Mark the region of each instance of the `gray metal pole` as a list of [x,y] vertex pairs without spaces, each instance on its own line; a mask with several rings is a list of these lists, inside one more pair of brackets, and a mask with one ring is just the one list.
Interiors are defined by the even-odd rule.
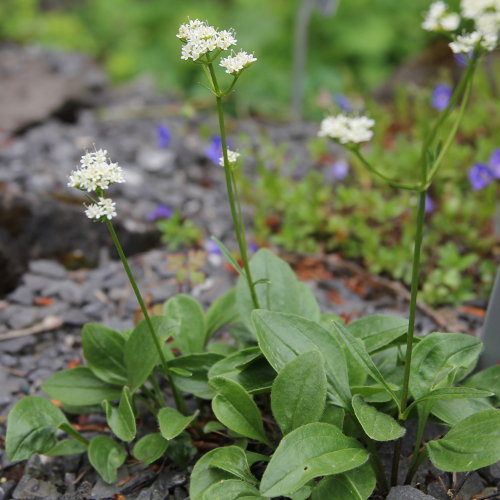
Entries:
[[479,363],[480,368],[487,368],[500,362],[500,267],[497,273],[495,283],[489,302],[487,311],[486,318],[481,337],[484,344],[484,350],[480,358]]

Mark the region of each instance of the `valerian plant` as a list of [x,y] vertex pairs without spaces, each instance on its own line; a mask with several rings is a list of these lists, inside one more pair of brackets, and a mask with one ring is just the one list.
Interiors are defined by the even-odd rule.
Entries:
[[[289,265],[265,248],[248,260],[241,208],[234,173],[238,154],[228,151],[224,123],[223,100],[234,87],[242,72],[257,59],[244,51],[221,59],[220,64],[232,79],[222,91],[214,64],[224,51],[237,43],[232,32],[218,30],[198,20],[182,25],[177,36],[183,41],[182,56],[202,66],[215,97],[222,141],[222,160],[231,212],[243,265],[239,265],[224,245],[218,241],[221,251],[240,274],[236,286],[217,300],[206,312],[194,298],[181,294],[168,299],[161,315],[150,318],[110,221],[116,214],[114,202],[104,195],[109,185],[123,180],[120,167],[110,162],[105,151],[88,152],[69,184],[87,192],[90,203],[86,215],[107,225],[145,318],[134,329],[119,331],[93,323],[83,327],[82,344],[87,365],[56,373],[43,384],[43,390],[69,413],[104,411],[112,436],[99,436],[89,439],[75,429],[62,411],[43,397],[24,397],[9,414],[6,447],[11,460],[24,460],[34,453],[62,455],[86,452],[91,463],[107,483],[116,480],[117,470],[129,457],[123,442],[132,444],[131,455],[148,466],[167,452],[180,463],[188,463],[193,452],[189,439],[208,440],[217,432],[220,446],[200,457],[193,468],[190,481],[190,500],[213,500],[289,498],[293,500],[366,500],[376,488],[382,495],[397,481],[402,442],[409,418],[417,418],[418,430],[406,480],[407,484],[426,457],[440,470],[456,472],[473,470],[500,461],[500,365],[471,375],[481,351],[481,341],[469,335],[436,332],[423,337],[414,336],[420,253],[424,224],[425,196],[463,116],[476,67],[482,54],[492,45],[480,27],[486,22],[476,11],[474,35],[460,34],[453,43],[464,44],[472,37],[468,67],[447,106],[423,143],[418,181],[397,180],[371,165],[361,150],[361,143],[371,140],[374,121],[366,117],[344,115],[326,118],[319,134],[337,141],[349,149],[370,171],[394,186],[418,193],[418,202],[409,320],[385,315],[366,316],[347,325],[337,316],[322,313],[312,291],[295,276]],[[378,452],[382,442],[395,442],[392,478],[387,478]],[[450,428],[445,436],[423,444],[423,432],[431,418]],[[158,428],[146,434],[136,428],[139,415],[147,409],[155,416]],[[229,324],[237,347],[213,341],[214,333]],[[433,6],[429,17],[456,29],[460,25],[442,17],[448,10]],[[181,393],[193,394],[201,402],[199,411],[188,413]],[[483,15],[497,14],[497,28],[500,6],[487,3]],[[167,383],[177,409],[166,406]],[[462,15],[470,21],[469,2],[462,1]]]

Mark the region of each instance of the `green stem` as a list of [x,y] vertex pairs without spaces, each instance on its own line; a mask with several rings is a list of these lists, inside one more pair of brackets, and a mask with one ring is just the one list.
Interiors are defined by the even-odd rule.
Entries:
[[150,317],[131,270],[117,235],[111,222],[112,221],[106,219],[106,224],[121,261],[147,324],[150,333],[160,359],[164,374],[170,384],[176,406],[178,411],[186,415],[187,413],[187,409],[180,393],[173,382],[164,353],[157,335],[156,334]]
[[[419,280],[419,276],[425,212],[426,191],[420,191],[419,196],[417,215],[417,223],[414,247],[412,270],[409,321],[407,336],[405,366],[403,380],[403,384],[399,408],[399,420],[404,419],[408,400],[413,341],[415,326]],[[392,485],[397,484],[398,476],[399,462],[402,444],[402,437],[395,442],[392,465],[391,480]],[[425,178],[425,168],[422,176]]]
[[370,452],[370,455],[374,471],[377,478],[377,483],[380,489],[382,494],[386,495],[389,489],[386,476],[382,462],[379,454],[373,441],[368,437],[365,438],[365,443]]
[[417,223],[413,257],[411,287],[409,321],[407,336],[406,349],[405,367],[400,404],[400,415],[404,414],[407,404],[409,389],[409,384],[412,354],[413,340],[415,325],[417,305],[417,298],[419,282],[419,276],[424,224],[426,197],[426,191],[422,191],[419,195],[417,214]]
[[448,104],[444,110],[440,114],[431,131],[423,142],[421,154],[421,162],[426,161],[426,156],[429,148],[432,144],[438,131],[446,119],[447,119],[467,84],[475,68],[477,60],[477,56],[475,56],[462,76],[450,99]]
[[359,147],[355,147],[351,149],[351,150],[356,157],[360,160],[367,170],[379,177],[385,181],[390,185],[394,187],[406,190],[416,191],[420,191],[421,187],[418,185],[410,185],[397,182],[392,179],[386,175],[382,173],[373,167],[365,157],[361,154]]
[[164,397],[163,393],[162,393],[157,379],[153,371],[153,374],[148,378],[153,388],[157,401],[160,406],[161,407],[166,406],[165,398]]
[[88,445],[90,441],[87,439],[69,423],[65,423],[60,426],[60,429],[77,440],[88,446]]
[[474,73],[475,63],[471,62],[470,68],[472,68],[470,73],[467,73],[468,77],[466,80],[466,85],[462,101],[455,121],[452,126],[448,135],[437,157],[434,161],[427,177],[425,189],[428,189],[444,157],[451,146],[463,118],[470,95],[473,82],[473,77]]
[[429,411],[428,409],[429,405],[427,401],[424,407],[423,411],[419,416],[417,434],[415,441],[414,449],[408,472],[405,481],[406,485],[410,483],[418,467],[420,454],[422,453],[420,449],[425,429],[429,415]]
[[139,394],[135,394],[134,396],[142,402],[151,413],[152,415],[156,415],[157,411],[150,403],[147,398]]
[[243,263],[243,265],[254,308],[260,308],[255,290],[255,286],[252,279],[247,256],[245,230],[244,225],[239,223],[239,219],[236,206],[231,167],[228,160],[228,152],[222,99],[212,62],[208,67],[215,92],[217,105],[218,116],[223,154],[226,185],[232,218],[238,244]]

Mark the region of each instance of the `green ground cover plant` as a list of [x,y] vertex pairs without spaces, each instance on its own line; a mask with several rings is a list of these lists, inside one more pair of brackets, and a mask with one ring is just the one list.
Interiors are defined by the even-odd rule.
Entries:
[[[377,274],[384,273],[409,285],[411,278],[411,265],[408,260],[409,250],[413,237],[413,227],[407,223],[416,199],[415,192],[400,191],[368,175],[357,158],[345,158],[317,139],[309,140],[310,161],[315,169],[301,175],[302,165],[290,153],[287,145],[275,146],[264,136],[257,147],[253,149],[257,175],[238,172],[244,198],[253,210],[254,235],[260,243],[269,242],[288,251],[305,253],[340,252],[347,258],[360,260],[371,271]],[[458,304],[476,297],[488,298],[497,267],[492,251],[497,237],[494,230],[494,219],[497,211],[498,183],[492,182],[479,189],[469,177],[478,164],[486,164],[500,148],[496,131],[500,126],[497,110],[498,97],[488,82],[488,74],[480,69],[472,98],[472,104],[464,115],[460,131],[439,173],[438,180],[428,192],[426,218],[429,222],[424,247],[422,298],[431,305]],[[385,173],[409,177],[419,153],[417,145],[430,125],[443,111],[429,105],[437,91],[401,89],[390,115],[387,109],[372,102],[367,103],[370,114],[376,118],[378,126],[369,153],[371,161],[383,164]],[[240,137],[242,148],[249,148],[244,137]]]
[[[227,148],[223,102],[246,69],[258,63],[253,54],[244,51],[224,53],[235,44],[233,31],[220,31],[197,19],[181,25],[177,36],[182,43],[182,57],[203,69],[216,103],[222,147],[220,162],[227,187],[229,204],[242,263],[241,267],[221,241],[215,241],[239,275],[236,286],[215,301],[206,312],[190,295],[178,294],[163,305],[163,314],[150,317],[113,227],[115,204],[106,194],[111,184],[125,181],[120,167],[101,150],[84,154],[80,167],[71,175],[69,185],[86,193],[86,216],[107,226],[145,319],[132,328],[121,332],[98,324],[85,325],[81,339],[87,365],[56,373],[43,384],[43,390],[69,413],[104,411],[112,436],[86,437],[77,431],[63,411],[44,398],[29,396],[17,403],[9,415],[6,442],[8,458],[21,461],[34,453],[57,455],[84,453],[104,480],[112,483],[129,454],[148,465],[166,453],[182,468],[196,455],[190,437],[205,440],[216,431],[224,444],[198,458],[190,478],[190,499],[213,500],[289,498],[293,500],[344,500],[350,498],[368,499],[374,490],[383,495],[397,482],[402,443],[410,417],[418,420],[418,430],[406,480],[407,484],[427,457],[440,470],[455,472],[474,470],[500,461],[500,365],[472,374],[482,348],[480,339],[462,334],[435,332],[421,338],[414,335],[427,192],[450,149],[466,109],[476,69],[484,54],[496,46],[499,20],[493,23],[495,38],[483,25],[489,9],[470,11],[470,1],[463,0],[460,14],[432,6],[425,22],[450,33],[452,50],[468,54],[467,68],[444,109],[419,142],[420,152],[411,176],[398,172],[396,178],[369,162],[360,146],[372,139],[375,121],[367,116],[341,114],[323,119],[319,135],[342,144],[370,173],[395,188],[416,194],[419,202],[415,211],[409,319],[380,315],[364,317],[346,325],[339,317],[322,313],[312,291],[297,278],[289,266],[268,249],[261,249],[249,260],[236,175],[239,153]],[[391,477],[387,478],[378,451],[383,442],[394,442]],[[430,419],[450,428],[446,434],[424,443],[423,433]],[[230,324],[234,346],[214,341],[218,330]],[[156,429],[144,429],[138,426],[145,410],[156,418]],[[188,411],[183,392],[196,396],[200,408]],[[169,407],[165,396],[168,387],[176,408]]]

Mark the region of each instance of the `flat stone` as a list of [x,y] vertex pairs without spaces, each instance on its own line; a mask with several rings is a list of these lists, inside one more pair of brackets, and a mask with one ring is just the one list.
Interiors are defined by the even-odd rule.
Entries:
[[65,302],[74,305],[80,305],[83,301],[85,292],[84,287],[70,280],[65,280],[61,281],[53,282],[43,289],[41,293],[45,296],[54,296],[58,297]]
[[30,262],[29,266],[29,270],[34,274],[52,278],[61,279],[65,278],[67,274],[66,269],[60,264],[54,261],[43,259],[35,260]]
[[485,486],[480,476],[477,472],[471,472],[467,477],[462,485],[463,478],[464,474],[459,474],[457,483],[461,486],[460,490],[456,496],[456,500],[470,500],[473,496],[482,492]]
[[11,302],[23,305],[32,305],[34,296],[33,292],[27,285],[23,285],[19,287],[14,291],[6,297]]
[[15,338],[8,340],[2,341],[1,346],[2,351],[13,354],[18,354],[26,350],[30,349],[34,346],[36,342],[34,336],[24,336],[22,337]]
[[27,273],[23,276],[22,281],[32,292],[37,293],[41,291],[47,285],[48,281],[46,277],[41,276],[29,273]]
[[39,499],[44,500],[58,500],[61,496],[54,485],[50,483],[25,474],[21,479],[13,493],[13,498],[17,500],[35,500]]
[[120,483],[128,477],[128,471],[126,467],[121,467],[118,471],[117,476],[117,480],[112,484],[105,483],[100,476],[96,483],[93,487],[91,492],[92,498],[98,500],[111,498],[115,495],[119,494],[121,489]]
[[0,484],[0,500],[6,500],[11,497],[11,495],[15,487],[16,483],[12,480],[8,480],[8,481],[2,484]]
[[391,488],[388,496],[387,496],[386,500],[435,500],[435,497],[427,495],[420,491],[410,486],[399,486]]
[[23,329],[34,324],[39,318],[39,312],[38,308],[32,307],[19,307],[12,311],[9,311],[10,315],[7,321],[8,325],[15,330],[19,329]]

